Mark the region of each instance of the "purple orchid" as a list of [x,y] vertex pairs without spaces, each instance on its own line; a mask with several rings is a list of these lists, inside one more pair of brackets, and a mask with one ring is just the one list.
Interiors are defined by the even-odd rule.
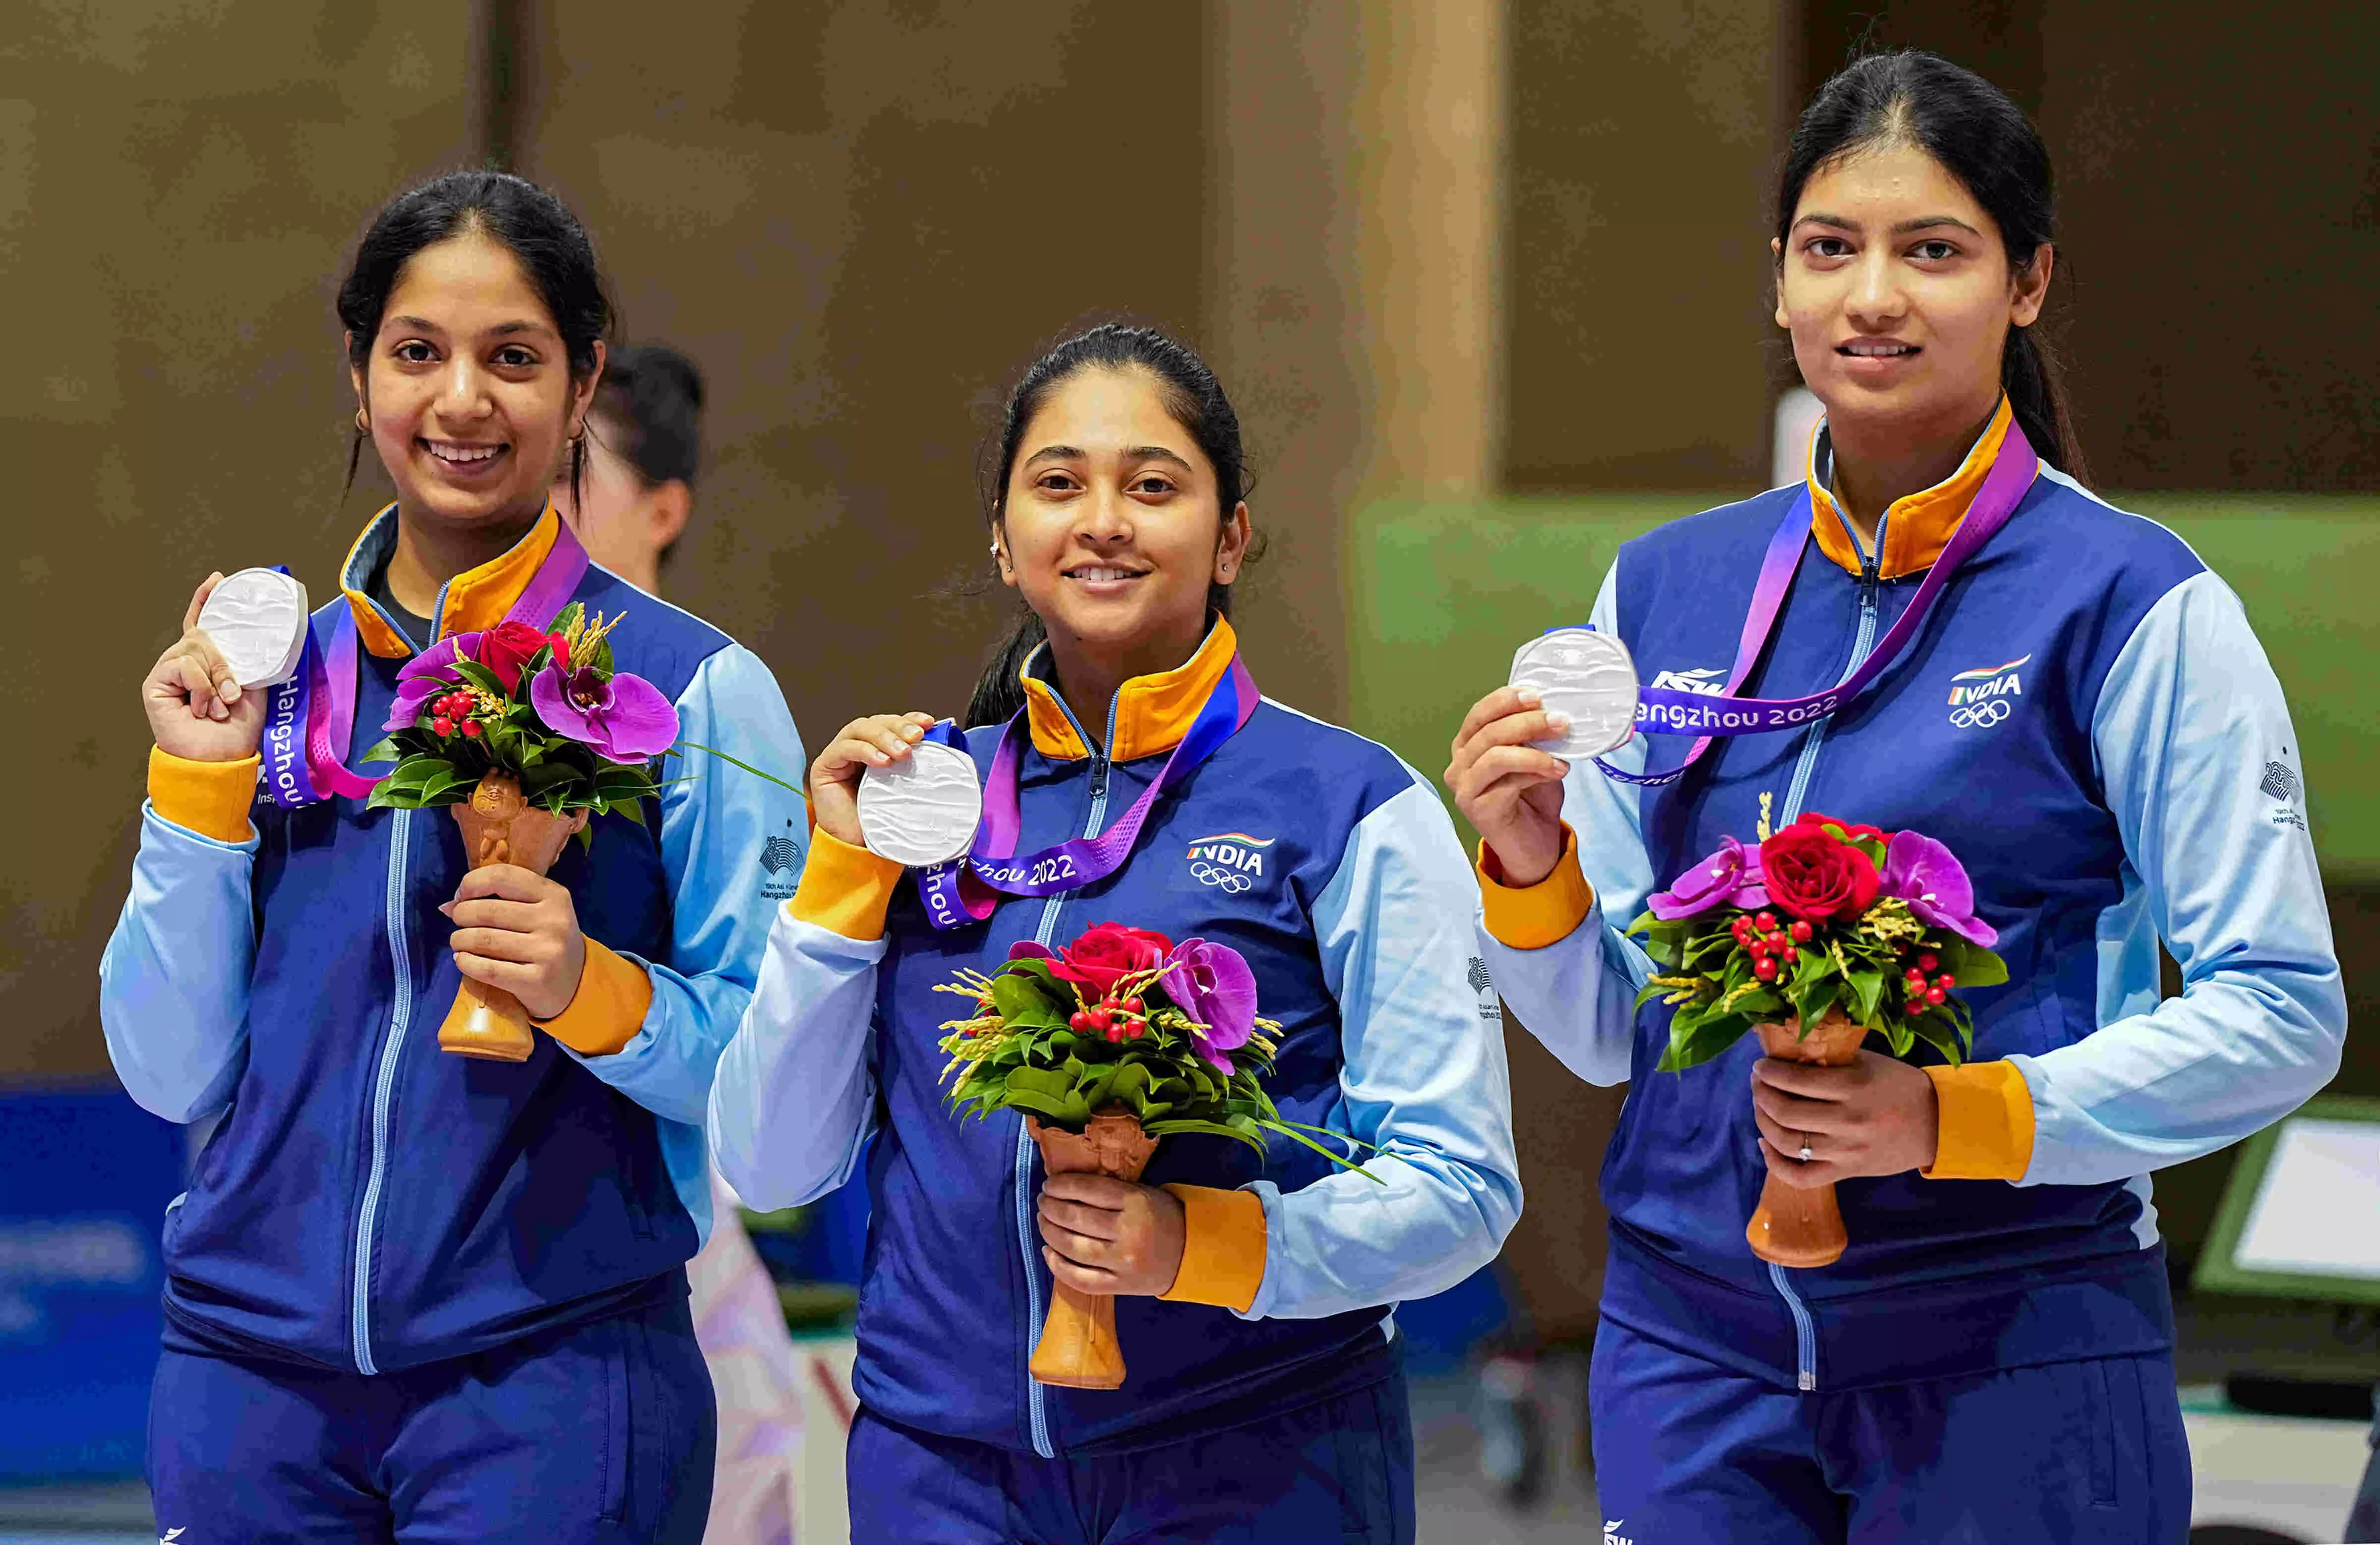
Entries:
[[1654,916],[1666,922],[1694,917],[1725,905],[1749,910],[1770,906],[1756,850],[1747,850],[1733,836],[1722,836],[1720,848],[1679,877],[1670,891],[1653,894],[1645,904]]
[[675,708],[652,685],[626,672],[607,676],[590,665],[568,673],[558,662],[535,675],[529,697],[541,721],[553,731],[585,744],[610,761],[624,763],[642,761],[675,745],[680,726]]
[[1199,1054],[1228,1077],[1235,1067],[1227,1052],[1246,1043],[1254,1030],[1258,995],[1251,968],[1235,949],[1193,937],[1183,941],[1167,956],[1164,989],[1193,1019],[1207,1027]]
[[458,658],[476,662],[482,634],[471,631],[443,639],[406,662],[398,670],[398,687],[383,731],[391,733],[413,727],[429,701],[464,686],[459,677],[451,674],[450,668]]
[[1986,949],[1997,943],[1997,931],[1973,915],[1973,894],[1971,879],[1946,845],[1914,832],[1905,830],[1892,836],[1880,879],[1881,894],[1904,899],[1912,914],[1926,923],[1946,930]]

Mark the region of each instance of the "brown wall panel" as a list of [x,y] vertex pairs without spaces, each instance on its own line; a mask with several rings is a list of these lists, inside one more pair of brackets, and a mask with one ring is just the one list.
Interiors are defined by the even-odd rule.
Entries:
[[192,588],[210,570],[286,561],[319,596],[370,494],[338,499],[352,408],[331,299],[353,239],[389,190],[464,153],[467,6],[455,0],[382,10],[334,3],[202,7],[140,0],[85,0],[11,9],[0,59],[0,293],[7,301],[8,369],[0,372],[0,460],[9,468],[13,505],[0,571],[0,647],[18,685],[16,809],[0,865],[0,1076],[84,1074],[105,1068],[96,1007],[96,963],[125,890],[149,739],[136,689],[148,666],[176,633]]
[[1010,613],[1006,593],[951,603],[936,590],[990,574],[975,481],[976,456],[1006,380],[1046,339],[1095,309],[1124,309],[1196,335],[1205,258],[1204,33],[1196,9],[1099,6],[1081,0],[1023,0],[1012,6],[726,4],[634,11],[552,4],[524,7],[523,170],[552,185],[588,220],[624,310],[624,335],[684,347],[709,376],[706,463],[694,525],[666,580],[672,596],[753,646],[776,670],[810,746],[861,712],[916,709],[955,714]]

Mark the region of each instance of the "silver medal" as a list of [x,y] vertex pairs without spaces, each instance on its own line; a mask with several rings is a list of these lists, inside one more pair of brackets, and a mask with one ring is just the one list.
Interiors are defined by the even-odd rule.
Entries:
[[292,679],[298,668],[307,635],[309,605],[306,589],[295,578],[268,568],[249,568],[231,575],[217,585],[200,611],[197,626],[207,633],[243,689],[276,685]]
[[1565,736],[1535,742],[1536,748],[1568,760],[1597,756],[1626,744],[1633,735],[1637,705],[1638,677],[1627,648],[1615,637],[1584,628],[1561,628],[1528,641],[1516,651],[1510,679],[1512,687],[1535,688],[1546,712],[1568,714],[1572,725]]
[[885,767],[869,767],[862,777],[856,797],[858,819],[866,847],[879,856],[914,869],[953,860],[967,852],[980,820],[982,795],[974,760],[965,751],[934,740],[915,745],[908,758]]

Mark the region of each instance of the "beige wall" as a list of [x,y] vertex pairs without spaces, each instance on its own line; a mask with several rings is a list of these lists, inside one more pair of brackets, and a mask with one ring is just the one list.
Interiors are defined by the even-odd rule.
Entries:
[[1762,200],[1775,142],[1772,79],[1781,36],[1776,0],[1511,0],[1509,417],[1503,481],[1516,491],[1635,488],[1713,489],[1765,487],[1767,468],[1767,275]]
[[624,310],[624,335],[684,347],[709,376],[708,461],[694,526],[669,577],[673,596],[750,643],[777,671],[811,745],[857,712],[915,709],[956,714],[1008,614],[1006,597],[952,604],[933,592],[990,574],[974,469],[1005,383],[1044,343],[1094,309],[1125,309],[1196,335],[1205,249],[1204,40],[1196,11],[1032,0],[993,7],[877,3],[822,6],[758,3],[690,6],[622,26],[617,14],[556,3],[528,7],[522,170],[553,186],[589,222]]
[[137,0],[66,0],[11,8],[0,60],[0,297],[6,297],[7,368],[0,372],[0,456],[12,481],[7,554],[0,560],[0,651],[17,685],[14,809],[0,867],[0,1075],[91,1072],[105,1066],[96,1016],[96,962],[123,894],[149,738],[136,689],[208,569],[288,561],[319,594],[351,521],[337,501],[351,410],[331,299],[346,252],[377,202],[404,180],[460,155],[466,30],[462,0],[438,0],[383,12],[340,3],[264,6]]

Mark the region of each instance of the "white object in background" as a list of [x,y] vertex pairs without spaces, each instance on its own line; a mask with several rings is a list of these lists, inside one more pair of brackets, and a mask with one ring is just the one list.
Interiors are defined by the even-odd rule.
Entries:
[[1536,689],[1546,711],[1569,715],[1572,728],[1563,736],[1532,743],[1538,748],[1569,760],[1598,755],[1626,744],[1633,733],[1638,698],[1638,677],[1627,648],[1615,637],[1578,627],[1564,627],[1526,641],[1516,652],[1508,684]]
[[798,1478],[805,1463],[807,1424],[800,1366],[775,1285],[740,1222],[740,1200],[713,1168],[710,1173],[713,1222],[710,1238],[686,1266],[697,1337],[711,1376],[718,1407],[718,1441],[711,1504],[703,1545],[789,1545],[809,1537],[796,1529],[802,1501]]
[[1796,386],[1780,395],[1775,408],[1771,488],[1802,482],[1808,468],[1808,456],[1813,437],[1825,410],[1822,404],[1805,388]]
[[856,797],[857,817],[867,848],[880,857],[915,869],[947,862],[966,854],[980,819],[982,797],[975,762],[966,751],[930,739],[915,746],[906,760],[865,771]]
[[2380,1280],[2380,1124],[2294,1116],[2283,1124],[2232,1256],[2232,1265],[2240,1270]]
[[2351,1507],[2368,1453],[2366,1422],[2275,1417],[2239,1412],[2191,1410],[2192,1390],[2185,1390],[2184,1423],[2193,1476],[2192,1526],[2226,1525],[2284,1531],[2308,1541],[2336,1541]]
[[276,685],[293,678],[302,654],[310,613],[307,591],[296,578],[269,568],[249,568],[227,577],[216,586],[200,611],[197,626],[209,635],[242,689]]

